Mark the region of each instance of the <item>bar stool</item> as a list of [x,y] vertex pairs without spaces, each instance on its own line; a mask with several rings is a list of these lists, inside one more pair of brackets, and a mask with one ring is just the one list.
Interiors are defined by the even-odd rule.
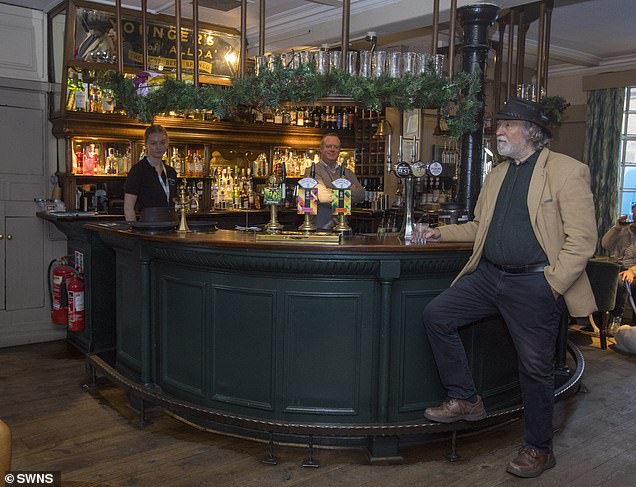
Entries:
[[586,272],[592,288],[598,310],[601,315],[601,322],[599,327],[599,334],[601,349],[607,349],[607,340],[606,335],[610,311],[615,307],[616,293],[619,280],[620,267],[617,263],[605,260],[596,259],[592,259],[587,263]]

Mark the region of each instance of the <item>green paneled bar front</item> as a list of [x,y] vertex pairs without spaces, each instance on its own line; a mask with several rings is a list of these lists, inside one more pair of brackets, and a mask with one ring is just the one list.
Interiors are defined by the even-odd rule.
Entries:
[[[420,317],[427,302],[449,286],[470,255],[470,244],[435,243],[424,246],[403,246],[394,236],[381,239],[356,236],[333,245],[257,241],[254,234],[223,230],[207,233],[163,233],[154,235],[130,231],[125,223],[88,224],[116,254],[116,356],[109,360],[91,353],[88,360],[129,390],[132,396],[168,409],[181,418],[205,428],[247,436],[291,442],[322,444],[367,446],[375,456],[396,456],[398,442],[409,443],[450,427],[424,421],[423,409],[440,402],[445,396]],[[502,319],[495,317],[461,331],[477,386],[495,423],[512,411],[518,413],[520,400],[515,351]]]

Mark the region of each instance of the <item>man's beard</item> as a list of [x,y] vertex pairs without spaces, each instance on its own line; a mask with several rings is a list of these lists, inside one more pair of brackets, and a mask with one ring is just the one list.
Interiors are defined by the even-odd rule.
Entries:
[[497,151],[499,155],[506,157],[510,156],[512,152],[512,147],[509,142],[501,141],[497,141]]

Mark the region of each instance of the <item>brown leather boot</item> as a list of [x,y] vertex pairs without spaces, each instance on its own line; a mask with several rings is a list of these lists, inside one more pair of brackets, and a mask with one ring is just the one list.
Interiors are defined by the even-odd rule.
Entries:
[[533,478],[538,476],[548,469],[552,468],[557,464],[553,452],[545,452],[529,446],[523,446],[520,449],[517,457],[508,464],[506,471],[519,477],[526,478]]
[[425,417],[432,421],[444,423],[450,423],[462,420],[471,421],[478,421],[486,417],[486,412],[481,397],[478,396],[478,401],[474,404],[466,400],[453,398],[449,398],[437,407],[427,408],[424,413]]

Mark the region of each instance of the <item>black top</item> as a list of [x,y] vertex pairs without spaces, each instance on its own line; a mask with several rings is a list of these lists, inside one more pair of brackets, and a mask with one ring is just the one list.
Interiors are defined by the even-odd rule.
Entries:
[[495,264],[500,265],[518,265],[547,264],[548,260],[535,235],[531,225],[527,202],[529,185],[539,154],[538,150],[525,161],[518,165],[511,162],[498,195],[492,221],[489,227],[484,249],[484,257]]
[[130,194],[137,195],[136,209],[141,212],[144,208],[155,207],[172,207],[177,189],[177,177],[175,169],[170,166],[164,164],[170,196],[168,201],[155,169],[145,157],[135,164],[131,169],[128,175],[123,192]]

